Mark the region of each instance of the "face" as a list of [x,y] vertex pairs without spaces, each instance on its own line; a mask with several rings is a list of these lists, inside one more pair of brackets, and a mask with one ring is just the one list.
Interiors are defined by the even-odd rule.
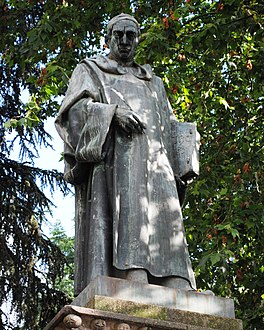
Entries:
[[110,56],[117,61],[125,64],[133,61],[135,51],[138,44],[138,29],[136,25],[133,21],[129,20],[122,20],[114,24],[110,38],[109,43],[110,52]]
[[129,325],[125,323],[122,323],[118,325],[117,330],[130,330],[130,326]]
[[106,325],[106,322],[104,320],[100,319],[95,319],[97,320],[92,321],[92,326],[93,330],[99,330],[103,329],[101,330],[105,329]]

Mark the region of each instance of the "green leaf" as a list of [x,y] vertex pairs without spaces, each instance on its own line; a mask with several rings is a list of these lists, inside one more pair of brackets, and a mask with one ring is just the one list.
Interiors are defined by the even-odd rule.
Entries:
[[211,255],[210,258],[212,265],[212,266],[219,262],[221,258],[219,253],[215,253]]

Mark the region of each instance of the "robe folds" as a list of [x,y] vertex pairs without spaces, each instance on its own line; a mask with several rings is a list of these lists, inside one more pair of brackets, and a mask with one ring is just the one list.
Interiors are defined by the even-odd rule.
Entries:
[[[120,271],[131,269],[145,269],[154,277],[178,276],[187,279],[195,289],[195,281],[188,252],[175,176],[175,161],[172,137],[170,133],[171,124],[175,119],[168,101],[162,81],[152,73],[149,65],[141,66],[135,63],[132,68],[122,67],[116,62],[100,55],[98,58],[83,60],[74,71],[69,84],[67,92],[56,121],[56,127],[65,144],[64,156],[65,160],[65,179],[75,186],[76,196],[75,279],[75,293],[77,294],[98,275],[115,276]],[[115,112],[118,106],[129,109],[137,114],[146,127],[144,134],[124,132],[115,119]]]

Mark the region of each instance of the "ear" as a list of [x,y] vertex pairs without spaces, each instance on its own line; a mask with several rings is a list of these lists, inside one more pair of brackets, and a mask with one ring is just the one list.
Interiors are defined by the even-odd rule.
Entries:
[[140,40],[140,36],[137,36],[135,39],[135,47],[139,47],[138,46]]
[[138,29],[137,38],[136,36],[137,42],[137,43],[141,42],[141,33],[140,29]]
[[108,35],[105,35],[105,43],[107,44],[109,40],[109,39]]

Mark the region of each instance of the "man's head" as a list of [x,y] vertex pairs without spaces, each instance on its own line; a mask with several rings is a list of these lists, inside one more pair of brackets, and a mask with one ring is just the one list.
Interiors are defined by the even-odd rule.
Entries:
[[111,58],[124,65],[129,64],[133,61],[135,51],[138,44],[139,32],[139,26],[137,22],[131,15],[125,14],[121,14],[116,16],[109,21],[107,28],[107,40],[110,50],[110,58]]

